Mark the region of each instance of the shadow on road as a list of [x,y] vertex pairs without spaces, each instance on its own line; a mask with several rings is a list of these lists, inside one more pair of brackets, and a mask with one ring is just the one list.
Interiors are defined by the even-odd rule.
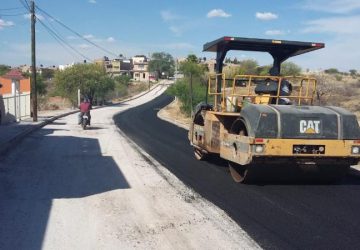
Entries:
[[[43,129],[23,141],[16,151],[9,155],[0,164],[0,249],[41,249],[46,231],[53,200],[58,199],[81,198],[109,191],[130,188],[129,184],[112,157],[102,156],[98,140],[89,138],[67,137],[52,136],[53,130]],[[51,136],[44,136],[46,134]]]

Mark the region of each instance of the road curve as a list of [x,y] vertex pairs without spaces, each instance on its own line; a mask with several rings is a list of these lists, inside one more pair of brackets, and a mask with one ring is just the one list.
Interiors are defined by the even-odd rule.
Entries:
[[115,116],[115,122],[120,129],[137,144],[158,161],[165,166],[182,181],[202,196],[225,211],[262,247],[266,249],[360,249],[360,178],[349,175],[342,182],[332,185],[241,185],[234,183],[229,175],[226,162],[215,158],[210,162],[201,162],[194,160],[193,151],[187,140],[187,131],[157,118],[157,111],[173,100],[170,96],[162,95],[153,101]]

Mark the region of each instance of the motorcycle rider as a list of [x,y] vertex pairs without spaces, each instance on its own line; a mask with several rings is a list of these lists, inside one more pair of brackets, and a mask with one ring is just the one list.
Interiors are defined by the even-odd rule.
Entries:
[[78,124],[81,124],[82,118],[84,114],[87,115],[88,119],[88,125],[90,125],[91,117],[90,112],[91,108],[91,104],[89,99],[85,97],[81,103],[79,107],[80,111],[79,115]]

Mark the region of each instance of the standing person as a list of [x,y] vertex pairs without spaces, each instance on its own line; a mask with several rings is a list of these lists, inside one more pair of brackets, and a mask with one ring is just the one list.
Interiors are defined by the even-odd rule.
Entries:
[[80,111],[79,115],[78,124],[81,124],[82,118],[85,113],[87,115],[89,119],[88,121],[88,125],[90,125],[91,117],[90,112],[91,108],[91,104],[88,98],[84,98],[79,107]]

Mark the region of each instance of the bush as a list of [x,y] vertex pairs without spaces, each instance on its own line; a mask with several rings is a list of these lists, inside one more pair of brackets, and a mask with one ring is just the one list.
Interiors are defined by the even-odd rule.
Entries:
[[335,75],[336,82],[337,81],[342,81],[342,79],[343,79],[341,75]]
[[206,85],[205,85],[201,82],[199,78],[197,78],[193,79],[193,91],[192,95],[193,99],[191,105],[190,90],[190,83],[189,79],[185,78],[180,80],[179,80],[173,85],[168,88],[167,93],[174,96],[178,97],[181,102],[181,111],[185,113],[186,115],[190,116],[193,109],[197,104],[203,101],[205,101],[206,97]]

